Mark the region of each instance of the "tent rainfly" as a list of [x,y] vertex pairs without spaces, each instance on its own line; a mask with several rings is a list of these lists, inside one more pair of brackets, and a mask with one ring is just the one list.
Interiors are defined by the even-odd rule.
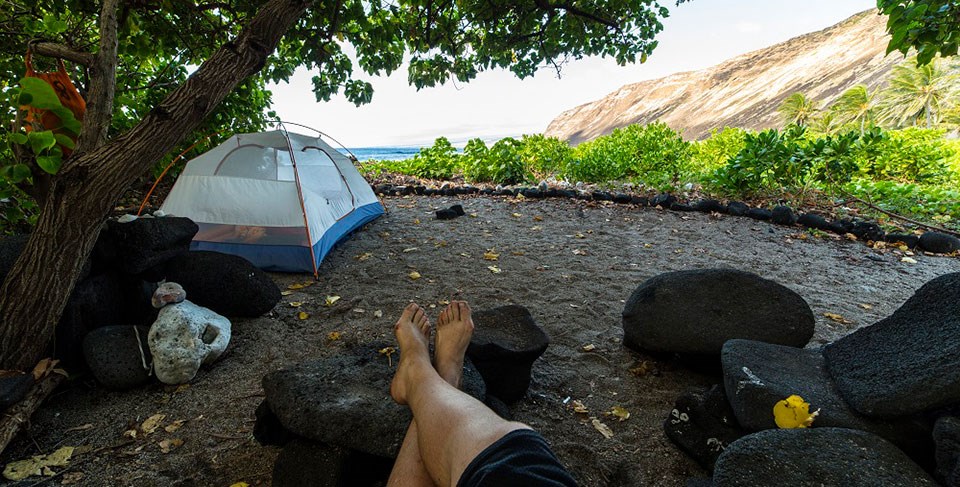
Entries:
[[316,276],[320,262],[335,245],[359,227],[383,214],[384,209],[366,181],[348,158],[319,138],[277,130],[259,133],[234,135],[220,145],[188,162],[161,208],[165,214],[191,218],[200,228],[190,247],[195,250],[209,250],[241,256],[264,270],[290,272],[311,272]]

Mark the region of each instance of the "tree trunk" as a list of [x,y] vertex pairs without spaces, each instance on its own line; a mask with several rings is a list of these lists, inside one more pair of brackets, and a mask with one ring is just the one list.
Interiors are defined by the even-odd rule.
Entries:
[[188,134],[244,79],[260,70],[284,34],[297,20],[312,2],[292,0],[269,0],[236,38],[227,43],[130,131],[107,144],[73,156],[53,180],[46,197],[40,202],[41,210],[36,227],[22,253],[0,289],[0,369],[27,369],[37,362],[51,338],[84,262],[90,253],[102,226],[115,202],[127,188]]

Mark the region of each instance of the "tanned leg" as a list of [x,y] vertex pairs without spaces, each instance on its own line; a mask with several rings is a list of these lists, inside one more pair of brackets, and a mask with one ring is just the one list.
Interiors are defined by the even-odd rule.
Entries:
[[[394,328],[401,351],[400,362],[391,386],[391,395],[398,404],[409,404],[417,424],[418,444],[423,464],[435,483],[440,486],[455,486],[466,467],[481,451],[511,431],[529,428],[521,423],[510,422],[501,418],[479,401],[449,384],[430,363],[427,336],[410,320],[401,319]],[[443,368],[446,376],[457,381],[462,368],[463,356],[473,328],[469,305],[464,302],[453,302],[442,314],[437,339],[438,368]]]
[[[414,418],[410,424],[396,459],[387,484],[390,487],[435,487],[433,480],[427,471],[420,454],[417,423]],[[429,342],[430,325],[422,309],[416,303],[412,303],[404,309],[399,321],[411,322]]]

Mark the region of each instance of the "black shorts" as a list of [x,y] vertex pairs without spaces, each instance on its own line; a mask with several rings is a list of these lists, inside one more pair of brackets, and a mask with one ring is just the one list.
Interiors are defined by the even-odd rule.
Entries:
[[536,431],[528,429],[521,429],[512,431],[489,446],[474,458],[461,475],[457,487],[495,486],[577,486],[576,482],[560,463],[549,447],[545,439]]

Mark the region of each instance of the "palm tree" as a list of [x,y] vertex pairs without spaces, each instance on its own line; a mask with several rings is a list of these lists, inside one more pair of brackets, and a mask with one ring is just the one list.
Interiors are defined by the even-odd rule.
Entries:
[[926,128],[931,128],[939,124],[944,113],[950,109],[953,104],[951,100],[960,94],[960,71],[955,63],[948,63],[938,58],[928,64],[917,67],[915,60],[908,60],[894,67],[891,76],[888,88],[882,92],[882,107],[880,116],[883,121],[897,127],[902,127],[910,123],[917,126],[922,118]]
[[853,87],[844,92],[835,102],[831,107],[830,111],[834,113],[838,124],[843,125],[855,123],[859,125],[860,135],[864,134],[866,126],[874,122],[876,107],[876,95],[877,91],[870,92],[866,86],[862,84]]
[[813,131],[820,134],[831,135],[837,132],[844,124],[844,122],[840,120],[836,111],[832,109],[823,112],[818,116],[811,119],[809,128]]
[[805,96],[803,93],[795,92],[784,100],[778,109],[785,123],[790,124],[795,124],[799,126],[806,126],[819,110],[819,103]]

